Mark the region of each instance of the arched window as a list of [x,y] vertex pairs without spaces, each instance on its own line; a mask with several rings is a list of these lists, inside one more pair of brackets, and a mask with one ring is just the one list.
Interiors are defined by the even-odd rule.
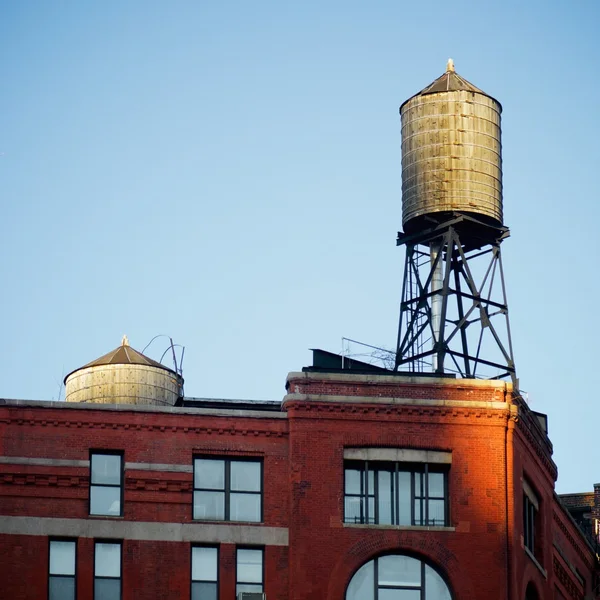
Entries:
[[451,600],[451,594],[445,582],[435,570],[424,562],[409,556],[399,554],[383,555],[370,561],[359,568],[352,578],[347,588],[345,600]]

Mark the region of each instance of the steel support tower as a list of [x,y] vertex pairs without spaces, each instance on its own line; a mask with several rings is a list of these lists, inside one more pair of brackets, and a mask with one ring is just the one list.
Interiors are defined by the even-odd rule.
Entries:
[[488,223],[477,216],[456,212],[445,214],[446,219],[432,220],[431,225],[413,233],[398,232],[397,245],[405,246],[406,251],[395,368],[402,371],[443,374],[453,373],[465,378],[510,379],[518,390],[511,339],[507,300],[501,254],[501,242],[510,235],[508,227]]

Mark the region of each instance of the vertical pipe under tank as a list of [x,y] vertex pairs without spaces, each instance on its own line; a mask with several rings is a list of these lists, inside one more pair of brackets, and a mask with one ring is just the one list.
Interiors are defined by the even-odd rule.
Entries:
[[438,255],[442,252],[442,242],[432,242],[430,245],[430,258],[432,270],[431,291],[431,315],[432,337],[432,350],[434,350],[432,357],[432,372],[438,372],[438,367],[443,368],[443,365],[438,365],[438,354],[435,352],[437,343],[440,338],[442,301],[442,296],[439,292],[443,286],[443,264],[442,257]]

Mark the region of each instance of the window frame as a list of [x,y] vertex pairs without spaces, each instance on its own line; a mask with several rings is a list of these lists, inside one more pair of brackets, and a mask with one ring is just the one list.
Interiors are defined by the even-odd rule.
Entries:
[[[192,520],[197,521],[247,523],[264,523],[264,462],[262,457],[254,456],[248,457],[213,455],[193,455],[193,469],[192,494]],[[259,468],[259,491],[231,490],[231,463],[251,463],[258,464]],[[222,461],[224,464],[224,487],[220,489],[201,487],[196,487],[196,461],[203,460]],[[255,521],[241,520],[235,520],[231,518],[231,498],[232,494],[240,494],[254,496],[258,496],[260,500],[260,506],[259,519]],[[223,518],[196,517],[195,512],[196,502],[195,500],[197,492],[222,492],[224,497]]]
[[523,539],[524,547],[532,553],[535,557],[535,551],[537,536],[535,531],[538,517],[538,511],[534,504],[525,492],[523,495]]
[[[440,463],[417,463],[411,462],[345,459],[344,466],[343,523],[351,525],[385,525],[412,527],[448,527],[450,511],[449,500],[449,465]],[[380,497],[378,472],[391,472],[390,485],[390,493],[391,503],[390,507],[391,523],[381,523],[380,518]],[[408,473],[410,480],[410,524],[401,523],[400,502],[402,489],[399,480],[399,473]],[[430,500],[442,500],[444,504],[444,519],[442,524],[429,523],[429,504]],[[429,473],[440,473],[443,477],[443,496],[430,496],[429,491]],[[346,513],[346,498],[358,498],[361,503],[359,521],[351,521]],[[347,479],[349,470],[360,471],[360,493],[347,493]],[[420,512],[423,516],[417,521],[415,507],[418,501],[420,505]],[[369,488],[369,472],[373,472],[373,493]],[[416,477],[419,476],[421,492],[416,494]],[[371,516],[369,506],[372,498],[374,516]]]
[[[88,512],[89,516],[95,517],[99,516],[116,518],[123,517],[124,513],[124,478],[125,470],[124,451],[120,450],[90,449],[89,454],[89,484],[88,507]],[[120,481],[118,485],[114,484],[93,483],[93,478],[92,463],[94,455],[117,456],[120,458]],[[119,506],[120,510],[119,514],[92,512],[92,487],[115,488],[119,487]]]
[[[103,580],[119,580],[119,600],[122,600],[123,594],[123,540],[105,539],[94,539],[93,566],[93,598],[96,599],[96,582],[98,579]],[[115,545],[119,547],[119,577],[107,576],[100,576],[96,574],[96,565],[97,547],[99,544],[110,545]]]
[[248,550],[261,552],[261,580],[260,584],[261,590],[252,593],[265,593],[265,547],[261,546],[236,546],[235,563],[235,597],[237,598],[239,594],[238,587],[240,585],[259,585],[254,582],[239,581],[238,577],[239,565],[238,557],[240,549],[242,551]]
[[[215,583],[216,587],[216,599],[218,600],[220,592],[220,580],[219,576],[220,556],[220,549],[218,545],[204,544],[192,544],[190,551],[190,599],[193,598],[193,583]],[[194,551],[193,553],[194,548],[203,548],[216,550],[216,578],[214,581],[205,579],[193,579],[194,568],[193,570],[194,563]]]
[[[61,537],[55,537],[53,536],[48,538],[48,585],[47,596],[48,600],[51,600],[50,591],[50,582],[53,577],[67,577],[73,579],[73,600],[77,600],[77,538]],[[53,542],[66,542],[74,544],[74,575],[56,574],[51,573],[51,550]]]
[[523,476],[522,483],[523,493],[522,497],[523,505],[523,545],[527,552],[540,564],[542,559],[542,547],[540,543],[541,537],[541,509],[539,497],[526,476]]

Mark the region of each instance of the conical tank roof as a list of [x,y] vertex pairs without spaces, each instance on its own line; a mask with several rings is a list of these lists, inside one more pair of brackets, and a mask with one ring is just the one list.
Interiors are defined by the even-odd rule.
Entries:
[[150,366],[163,369],[176,374],[174,370],[170,369],[164,365],[146,356],[129,345],[128,337],[124,335],[121,343],[118,347],[104,355],[72,371],[65,377],[64,382],[74,373],[79,370],[97,366],[123,364],[140,365]]
[[456,73],[453,60],[449,58],[445,73],[436,79],[431,83],[416,94],[412,96],[401,105],[400,109],[414,97],[430,94],[459,91],[466,91],[481,94],[493,99],[501,106],[497,100]]

